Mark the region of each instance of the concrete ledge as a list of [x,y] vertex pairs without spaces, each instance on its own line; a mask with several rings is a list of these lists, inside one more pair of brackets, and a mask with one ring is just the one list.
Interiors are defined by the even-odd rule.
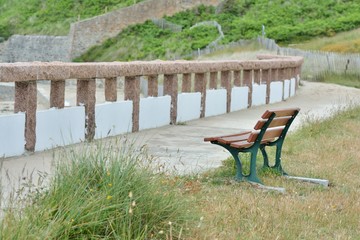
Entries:
[[42,62],[0,63],[0,82],[9,82],[39,80],[63,80],[69,78],[79,79],[100,78],[105,78],[121,76],[144,76],[164,74],[203,73],[209,72],[228,71],[271,69],[280,69],[301,67],[303,61],[303,57],[290,57],[284,59],[278,58],[262,60],[242,61],[235,60],[221,61],[146,61],[124,62],[79,63],[57,62],[46,63]]
[[284,176],[287,178],[301,181],[308,182],[316,184],[322,185],[326,187],[330,186],[329,185],[329,180],[322,179],[308,178],[304,177],[288,176]]

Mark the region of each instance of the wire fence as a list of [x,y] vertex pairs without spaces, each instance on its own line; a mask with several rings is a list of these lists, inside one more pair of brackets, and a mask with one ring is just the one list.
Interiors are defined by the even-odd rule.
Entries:
[[182,26],[180,25],[175,24],[168,21],[164,19],[152,19],[152,22],[159,27],[163,29],[167,29],[173,32],[181,32],[182,30]]
[[272,39],[261,37],[249,40],[241,40],[224,45],[215,44],[202,49],[200,49],[184,56],[173,57],[174,59],[187,58],[196,58],[202,55],[205,55],[224,50],[239,47],[245,47],[251,44],[259,44],[260,47],[269,51],[275,52],[279,55],[296,56],[300,56],[304,57],[304,63],[302,66],[302,77],[309,80],[323,77],[329,74],[344,74],[355,75],[360,78],[360,54],[343,54],[331,52],[313,51],[308,51],[292,48],[281,47]]
[[259,37],[258,40],[261,46],[266,49],[272,51],[276,51],[278,55],[304,56],[304,63],[302,66],[302,72],[303,78],[311,79],[315,79],[328,74],[349,74],[356,75],[360,77],[360,54],[343,54],[331,52],[313,51],[307,51],[298,49],[281,47],[277,45],[275,41],[271,39]]

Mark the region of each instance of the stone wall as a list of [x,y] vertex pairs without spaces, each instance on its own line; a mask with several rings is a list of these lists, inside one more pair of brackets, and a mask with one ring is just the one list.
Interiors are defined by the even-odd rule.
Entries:
[[16,62],[23,61],[21,62],[34,61],[69,61],[70,52],[69,51],[70,46],[69,43],[69,38],[66,36],[48,36],[18,35],[14,35],[7,41],[7,45],[4,51],[4,55],[7,62]]
[[14,35],[6,43],[0,43],[0,62],[48,61],[63,61],[68,62],[86,52],[90,47],[100,44],[107,39],[115,36],[128,26],[133,24],[142,23],[150,19],[157,18],[161,18],[165,15],[172,15],[180,11],[192,8],[200,4],[211,5],[215,6],[223,0],[149,0],[96,17],[78,22],[72,24],[68,36],[26,36]]
[[7,43],[9,42],[5,41],[7,42],[1,42],[0,45],[0,62],[6,62],[7,58],[6,55],[7,47]]
[[105,40],[109,38],[114,37],[125,28],[130,25],[141,23],[153,18],[161,18],[165,15],[169,16],[181,11],[192,8],[200,4],[217,6],[222,0],[149,0],[129,7],[120,9],[104,15],[72,24],[70,32],[70,37],[72,41],[71,59],[79,56],[86,51],[89,47],[100,44]]

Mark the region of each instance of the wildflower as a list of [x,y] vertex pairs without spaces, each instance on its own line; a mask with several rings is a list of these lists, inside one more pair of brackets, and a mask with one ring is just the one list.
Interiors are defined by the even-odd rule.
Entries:
[[136,206],[136,202],[134,200],[131,205],[133,207],[135,207]]
[[112,198],[111,194],[110,196],[109,194],[106,199],[109,200],[113,199]]
[[111,174],[108,169],[107,171],[107,176],[110,176]]
[[129,194],[129,198],[132,198],[133,196],[133,194],[130,190]]
[[130,206],[129,210],[129,214],[132,215],[133,214],[133,210]]
[[112,183],[109,183],[108,186],[111,187],[112,187]]
[[165,231],[161,230],[160,229],[159,234],[164,234],[164,232]]
[[167,223],[170,225],[172,225],[172,222],[170,221]]

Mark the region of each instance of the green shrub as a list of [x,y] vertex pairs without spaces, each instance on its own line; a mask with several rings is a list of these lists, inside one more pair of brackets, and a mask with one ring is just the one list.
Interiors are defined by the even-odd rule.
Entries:
[[100,144],[89,145],[80,150],[75,149],[68,151],[60,158],[54,175],[47,190],[33,196],[25,205],[23,209],[13,210],[9,209],[0,224],[1,234],[1,239],[144,239],[148,238],[159,239],[170,236],[174,237],[181,235],[180,231],[185,231],[184,226],[190,218],[187,202],[180,196],[176,185],[172,184],[164,177],[153,173],[152,169],[145,163],[147,156],[142,152],[135,153],[134,149],[121,147],[124,143],[118,140],[112,145],[104,146]]

